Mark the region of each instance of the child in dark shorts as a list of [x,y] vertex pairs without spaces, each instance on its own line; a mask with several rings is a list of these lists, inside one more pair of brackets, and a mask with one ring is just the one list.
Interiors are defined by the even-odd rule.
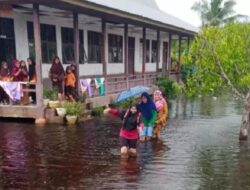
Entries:
[[116,109],[108,108],[104,110],[104,114],[108,114],[109,113],[115,116],[119,117],[123,120],[123,124],[121,129],[120,130],[120,134],[121,154],[122,157],[136,156],[137,153],[136,150],[138,135],[138,128],[142,128],[142,122],[140,114],[137,108],[137,105],[133,105],[127,110],[118,110]]
[[72,69],[69,65],[66,69],[65,84],[65,93],[69,100],[73,102],[75,102],[76,94],[75,83],[76,85],[76,79],[74,73],[73,74]]

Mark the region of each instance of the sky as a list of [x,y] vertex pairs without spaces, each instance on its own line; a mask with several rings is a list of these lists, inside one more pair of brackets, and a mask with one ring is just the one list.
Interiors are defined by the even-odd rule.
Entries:
[[[198,0],[155,0],[157,3],[160,9],[166,12],[183,20],[193,25],[194,26],[199,27],[201,24],[201,22],[197,13],[192,10],[191,9],[192,5]],[[234,0],[236,1],[236,5],[234,9],[235,10],[237,14],[241,14],[248,15],[250,16],[250,10],[249,12],[250,4],[250,0]]]

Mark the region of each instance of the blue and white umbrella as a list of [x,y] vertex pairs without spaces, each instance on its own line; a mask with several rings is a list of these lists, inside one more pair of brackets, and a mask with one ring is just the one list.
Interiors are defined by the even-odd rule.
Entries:
[[148,92],[149,90],[149,88],[144,86],[135,86],[137,87],[133,87],[125,91],[121,92],[118,96],[116,100],[116,103],[118,103],[130,98],[140,95],[144,92]]

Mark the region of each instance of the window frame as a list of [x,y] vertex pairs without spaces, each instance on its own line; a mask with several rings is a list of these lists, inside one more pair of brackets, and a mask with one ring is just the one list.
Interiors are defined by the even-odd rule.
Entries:
[[[122,35],[114,34],[108,34],[108,57],[109,63],[123,63],[123,37]],[[116,55],[116,56],[113,55],[117,54]]]
[[[0,53],[2,57],[0,59],[2,59],[0,62],[4,60],[5,62],[6,60],[10,67],[11,65],[12,60],[16,57],[16,47],[15,30],[14,19],[10,18],[0,17],[0,38],[2,42],[4,42],[5,47],[0,48],[4,50]],[[3,44],[0,45],[3,46]],[[7,52],[9,53],[6,53]]]
[[[62,58],[64,64],[69,64],[74,63],[74,32],[73,28],[65,27],[61,27],[61,35],[62,49],[62,53],[63,57]],[[84,48],[84,34],[83,30],[79,30],[79,62],[80,64],[84,64],[86,56],[86,54]],[[66,52],[65,51],[66,48],[69,48],[72,54],[72,60],[69,59],[65,59]],[[68,33],[67,35],[63,34],[64,32]],[[65,37],[68,36],[67,38]]]
[[[41,43],[42,59],[42,63],[47,64],[48,64],[52,61],[54,56],[58,55],[57,40],[56,31],[56,27],[55,25],[47,24],[42,24],[41,22],[40,26],[41,36]],[[27,30],[29,49],[29,53],[30,57],[35,57],[35,50],[34,33],[33,22],[29,21],[27,23]],[[52,47],[55,50],[50,51]],[[51,34],[51,31],[53,31],[54,35]],[[46,51],[43,50],[46,49]]]
[[92,31],[89,30],[87,33],[88,43],[88,63],[93,64],[101,64],[102,62],[102,34],[100,32]]

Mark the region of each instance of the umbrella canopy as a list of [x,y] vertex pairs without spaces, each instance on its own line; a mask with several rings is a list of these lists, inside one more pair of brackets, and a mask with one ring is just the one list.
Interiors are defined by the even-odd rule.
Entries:
[[116,103],[118,103],[130,98],[137,96],[143,93],[144,92],[148,92],[149,90],[149,88],[144,86],[135,86],[137,87],[133,87],[125,91],[121,92],[118,96],[116,100]]

